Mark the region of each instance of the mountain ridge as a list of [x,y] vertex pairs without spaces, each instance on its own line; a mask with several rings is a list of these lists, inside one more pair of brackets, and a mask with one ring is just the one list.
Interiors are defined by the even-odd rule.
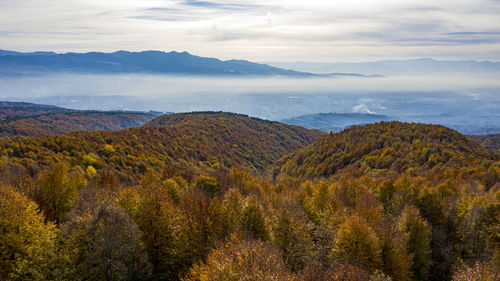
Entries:
[[282,174],[297,177],[328,177],[341,175],[346,172],[358,171],[358,176],[367,175],[375,176],[380,175],[386,176],[392,173],[408,173],[419,176],[423,171],[427,174],[440,174],[451,168],[461,170],[466,174],[468,168],[477,165],[477,159],[490,163],[500,160],[500,155],[481,146],[468,137],[448,128],[438,125],[434,125],[391,121],[359,126],[353,126],[339,133],[329,134],[322,137],[309,146],[278,161],[274,170],[274,177]]
[[[147,169],[159,169],[166,166],[182,170],[190,170],[203,171],[217,169],[213,167],[229,168],[240,166],[259,174],[269,167],[278,159],[311,143],[323,134],[319,131],[263,120],[242,115],[218,112],[219,113],[184,113],[165,115],[156,118],[158,123],[128,129],[82,132],[73,132],[68,134],[38,137],[18,136],[11,138],[0,138],[0,157],[8,157],[10,163],[36,163],[39,168],[51,165],[59,161],[71,159],[72,165],[79,165],[83,169],[90,165],[97,169],[109,169],[126,182],[135,181],[131,175],[141,176]],[[169,120],[172,124],[159,125],[160,120]],[[191,119],[186,122],[176,120],[176,118],[185,119]]]
[[489,72],[494,73],[500,72],[500,62],[496,61],[458,60],[440,60],[429,58],[418,58],[414,59],[390,60],[385,60],[361,62],[309,62],[305,61],[289,62],[265,62],[268,64],[277,67],[292,68],[301,71],[316,73],[329,73],[333,72],[354,73],[361,73],[374,75],[393,76],[413,74],[443,73],[466,72],[478,72],[485,73]]
[[222,75],[233,76],[244,75],[267,76],[285,76],[306,77],[319,76],[315,74],[279,68],[243,60],[222,60],[192,55],[186,51],[182,52],[170,51],[172,52],[154,51],[131,52],[122,50],[110,53],[98,52],[77,53],[71,52],[58,54],[49,52],[42,52],[24,53],[0,50],[0,65],[3,69],[0,74],[7,75],[22,75],[52,72],[89,73],[139,73],[193,75]]

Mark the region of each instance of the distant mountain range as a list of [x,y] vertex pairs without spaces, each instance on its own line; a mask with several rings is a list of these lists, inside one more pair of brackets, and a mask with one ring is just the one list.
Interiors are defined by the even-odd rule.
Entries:
[[500,73],[500,62],[467,60],[461,61],[444,61],[427,58],[404,60],[386,60],[370,62],[345,63],[341,62],[278,62],[256,63],[244,60],[221,60],[214,58],[196,56],[186,52],[143,51],[139,52],[119,51],[111,53],[96,52],[80,53],[58,53],[47,51],[30,52],[26,53],[6,50],[0,50],[0,75],[25,75],[52,72],[91,73],[144,73],[194,75],[237,75],[315,77],[322,76],[380,77],[384,76],[426,74],[433,73],[464,73]]
[[451,73],[455,72],[462,73],[487,73],[489,72],[500,73],[500,62],[482,61],[469,60],[465,61],[446,61],[436,60],[429,58],[418,58],[420,59],[402,60],[386,60],[371,62],[345,63],[307,62],[268,62],[268,64],[276,67],[287,68],[313,73],[330,73],[334,72],[347,73],[361,73],[365,74],[390,76],[399,75],[408,75],[436,73]]
[[308,77],[317,75],[309,73],[284,69],[242,60],[230,60],[224,61],[214,58],[199,57],[185,52],[172,52],[150,51],[137,52],[119,51],[111,53],[92,52],[88,53],[69,53],[59,54],[52,52],[36,52],[28,53],[0,50],[0,75],[25,75],[52,72],[91,73],[146,73],[192,75],[225,75],[286,76]]
[[57,53],[53,52],[37,51],[39,52],[30,52],[26,53],[14,51],[4,50],[0,50],[0,56],[29,56],[48,55],[57,55]]

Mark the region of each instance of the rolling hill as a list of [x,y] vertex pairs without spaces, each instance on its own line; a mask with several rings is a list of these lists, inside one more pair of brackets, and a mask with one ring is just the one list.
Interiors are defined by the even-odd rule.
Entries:
[[[37,137],[0,137],[0,241],[3,248],[0,271],[0,279],[31,280],[34,273],[41,280],[104,280],[110,265],[116,274],[129,277],[118,280],[226,280],[228,275],[233,280],[268,280],[271,275],[277,280],[389,280],[400,281],[423,280],[474,280],[454,278],[479,270],[491,280],[498,275],[497,267],[500,245],[498,241],[500,178],[500,155],[479,146],[468,137],[442,126],[393,122],[354,126],[335,134],[225,112],[194,112],[159,116],[140,127],[112,131],[76,132],[64,135]],[[72,113],[51,113],[43,116],[71,115]],[[276,178],[271,179],[268,174],[274,169]],[[18,264],[31,266],[19,270]]]
[[0,101],[0,120],[4,120],[8,118],[12,119],[15,118],[29,117],[31,116],[48,114],[55,113],[61,113],[74,112],[74,110],[64,108],[55,106],[30,103],[20,102],[14,102]]
[[467,137],[451,129],[436,125],[394,122],[382,122],[363,126],[354,126],[342,132],[323,136],[310,146],[279,161],[274,171],[275,175],[284,174],[296,177],[328,177],[344,172],[355,172],[360,175],[375,175],[386,176],[392,174],[409,173],[414,175],[434,173],[442,173],[449,169],[461,170],[466,174],[468,168],[479,166],[486,166],[500,159],[499,155],[480,146]]
[[258,173],[268,168],[278,159],[311,143],[323,134],[319,131],[252,118],[242,115],[226,113],[191,113],[160,116],[141,127],[113,131],[77,132],[66,135],[39,137],[0,138],[0,157],[11,163],[20,163],[33,171],[59,161],[68,161],[84,169],[91,164],[94,168],[113,171],[126,182],[132,181],[145,172],[147,168],[160,169],[167,167],[175,167],[181,170],[193,170],[198,171],[220,167],[230,167],[241,166]]
[[40,136],[66,134],[72,132],[83,131],[115,130],[140,126],[156,116],[152,114],[136,112],[73,112],[71,113],[60,113],[40,115],[12,120],[5,122],[0,121],[0,136]]
[[82,111],[63,108],[52,106],[26,103],[6,102],[0,102],[0,136],[41,136],[63,134],[78,131],[114,130],[140,126],[158,115],[155,113],[134,112],[120,111]]

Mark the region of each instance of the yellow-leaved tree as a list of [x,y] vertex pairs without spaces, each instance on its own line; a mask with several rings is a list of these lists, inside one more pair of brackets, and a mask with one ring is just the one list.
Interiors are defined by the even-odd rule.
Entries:
[[0,185],[0,280],[45,280],[54,279],[55,269],[54,259],[56,256],[56,240],[57,232],[55,226],[51,223],[45,223],[43,214],[39,212],[38,207],[36,204],[23,195],[17,192],[11,186]]
[[213,251],[208,257],[206,262],[199,264],[193,266],[188,275],[183,281],[203,281],[207,280],[220,281],[287,281],[296,280],[295,276],[288,269],[283,260],[279,250],[259,240],[245,240],[237,235],[233,235],[231,241],[223,246]]
[[374,230],[368,225],[364,219],[358,216],[353,216],[346,219],[346,220],[339,228],[331,253],[334,258],[340,262],[347,263],[360,266],[365,269],[372,272],[381,267],[382,262],[381,253],[380,242]]

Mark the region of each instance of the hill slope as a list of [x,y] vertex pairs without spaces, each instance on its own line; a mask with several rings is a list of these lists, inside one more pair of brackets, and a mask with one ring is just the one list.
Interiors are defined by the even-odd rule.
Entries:
[[62,134],[79,131],[114,130],[140,126],[157,116],[152,113],[117,111],[80,111],[52,106],[27,103],[7,102],[0,102],[0,137],[5,136],[40,136]]
[[297,76],[312,76],[313,74],[282,69],[263,64],[254,63],[243,60],[232,60],[222,61],[218,59],[195,56],[188,53],[152,51],[135,52],[119,51],[112,53],[99,53],[101,52],[56,54],[50,53],[36,53],[36,55],[21,55],[17,53],[0,55],[0,74],[9,75],[15,75],[54,72],[99,73],[151,73],[174,74],[203,75],[274,75]]
[[48,105],[35,104],[31,103],[19,102],[14,102],[0,101],[0,120],[7,118],[13,118],[28,117],[38,115],[48,114],[55,113],[61,113],[74,112],[74,110]]
[[41,136],[62,134],[79,131],[115,130],[140,126],[155,117],[155,115],[146,113],[134,112],[74,112],[72,113],[59,113],[34,116],[27,118],[16,119],[5,122],[0,122],[0,136]]
[[123,181],[131,181],[145,172],[148,167],[159,170],[169,167],[177,167],[182,170],[199,170],[221,167],[243,166],[255,172],[260,172],[271,166],[273,162],[287,154],[304,147],[316,140],[322,133],[318,131],[251,118],[241,115],[222,113],[194,113],[190,114],[176,114],[158,117],[146,126],[115,131],[79,132],[66,135],[43,137],[20,137],[0,139],[0,159],[10,163],[18,163],[33,171],[59,161],[65,161],[86,169],[89,164],[95,168],[114,171]]
[[429,173],[441,171],[448,169],[460,169],[464,170],[478,166],[483,166],[484,162],[496,161],[500,159],[498,155],[481,147],[467,137],[443,126],[393,122],[383,122],[364,126],[354,126],[340,133],[326,135],[308,147],[279,161],[275,169],[275,175],[281,173],[298,177],[328,177],[343,171],[355,171],[359,174],[386,175],[391,172],[400,173],[408,172],[412,174]]
[[[229,113],[205,112],[161,116],[141,127],[114,131],[82,132],[59,136],[0,138],[0,225],[3,248],[0,270],[0,280],[32,280],[35,275],[41,280],[104,280],[111,264],[118,278],[138,280],[221,280],[229,275],[246,276],[246,280],[270,280],[322,280],[345,276],[350,280],[431,280],[472,280],[478,271],[489,280],[496,280],[500,245],[498,239],[500,211],[500,157],[474,144],[470,139],[444,127],[394,122],[352,127],[341,133],[326,135],[321,132]],[[314,179],[282,177],[275,181],[249,173],[243,169],[226,169],[235,166],[243,166],[258,172],[265,170],[279,157],[307,146],[319,137],[317,142],[281,161],[283,173],[327,176],[334,173],[342,178]],[[490,181],[479,181],[486,171],[490,177]],[[18,270],[19,263],[30,265]],[[456,269],[457,264],[472,266]]]

